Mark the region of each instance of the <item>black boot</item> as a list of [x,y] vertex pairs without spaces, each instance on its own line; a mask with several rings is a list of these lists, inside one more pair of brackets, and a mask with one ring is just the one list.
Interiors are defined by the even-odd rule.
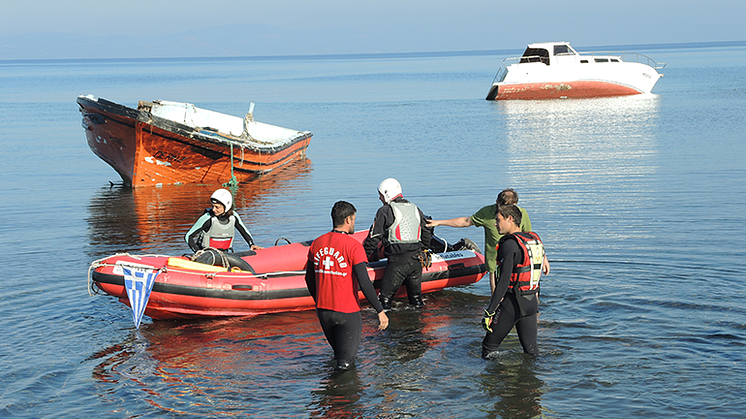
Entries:
[[382,305],[384,310],[390,310],[391,308],[391,299],[387,297],[381,295],[380,297],[379,295],[379,301],[380,301]]
[[422,299],[420,294],[415,294],[417,295],[411,296],[409,298],[409,302],[413,307],[417,309],[421,309],[424,307],[424,303]]

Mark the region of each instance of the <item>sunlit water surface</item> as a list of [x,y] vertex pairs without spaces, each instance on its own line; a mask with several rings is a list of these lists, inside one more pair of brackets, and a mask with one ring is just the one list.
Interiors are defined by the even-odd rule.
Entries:
[[[746,329],[745,288],[746,254],[746,112],[746,47],[745,46],[646,50],[656,61],[669,63],[653,95],[595,100],[493,103],[482,100],[503,57],[475,56],[234,59],[0,62],[0,138],[4,147],[0,157],[0,242],[3,246],[0,306],[3,340],[0,350],[0,416],[5,417],[489,417],[732,417],[742,415]],[[236,199],[240,213],[261,246],[271,246],[280,237],[293,241],[312,239],[330,229],[329,209],[335,200],[346,199],[358,207],[358,229],[368,228],[378,206],[376,187],[385,176],[400,179],[405,195],[436,219],[471,215],[505,187],[515,187],[535,229],[545,240],[553,271],[543,279],[539,335],[540,357],[524,356],[515,334],[506,339],[498,359],[482,361],[480,317],[490,295],[486,281],[425,296],[426,308],[420,312],[397,305],[388,332],[376,332],[373,311],[366,309],[363,341],[354,370],[335,374],[330,351],[313,312],[182,322],[145,322],[137,332],[128,308],[109,296],[88,296],[86,281],[89,262],[117,252],[185,254],[183,235],[205,206],[213,186],[124,189],[116,173],[88,150],[75,100],[78,94],[92,94],[134,107],[138,100],[164,99],[190,102],[211,109],[241,116],[253,100],[257,120],[314,132],[307,160],[241,186]],[[467,236],[483,246],[482,230],[439,227],[435,232],[451,241]]]

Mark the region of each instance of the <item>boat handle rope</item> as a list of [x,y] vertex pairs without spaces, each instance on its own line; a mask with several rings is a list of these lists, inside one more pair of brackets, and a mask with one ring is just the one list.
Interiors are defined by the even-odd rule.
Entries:
[[[89,296],[99,295],[99,290],[94,288],[94,284],[92,278],[92,271],[97,268],[110,266],[113,267],[117,266],[116,262],[115,264],[102,262],[113,257],[127,256],[137,260],[139,260],[144,257],[168,257],[168,256],[152,254],[153,255],[132,255],[128,253],[117,253],[117,254],[93,261],[88,268],[87,277],[87,289]],[[168,271],[165,265],[159,269],[153,269],[164,273]],[[122,263],[118,264],[122,266]]]

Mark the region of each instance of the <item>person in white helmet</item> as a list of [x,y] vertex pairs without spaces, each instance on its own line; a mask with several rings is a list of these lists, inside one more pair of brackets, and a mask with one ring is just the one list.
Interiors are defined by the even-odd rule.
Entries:
[[239,232],[249,245],[251,250],[257,250],[263,248],[256,245],[250,232],[237,213],[233,211],[233,198],[231,192],[226,189],[218,189],[212,195],[210,199],[212,206],[204,211],[202,215],[185,235],[185,240],[190,248],[195,252],[209,247],[222,250],[232,250],[235,229]]
[[375,219],[367,237],[364,241],[363,246],[370,261],[378,260],[380,246],[383,246],[383,256],[388,258],[387,265],[381,285],[379,299],[385,309],[390,309],[393,297],[402,284],[406,286],[409,303],[416,308],[420,308],[424,306],[421,295],[422,264],[419,256],[421,251],[427,248],[432,236],[430,229],[426,228],[424,215],[416,205],[403,198],[401,185],[395,178],[388,178],[381,182],[378,189],[380,199],[383,204],[376,213]]

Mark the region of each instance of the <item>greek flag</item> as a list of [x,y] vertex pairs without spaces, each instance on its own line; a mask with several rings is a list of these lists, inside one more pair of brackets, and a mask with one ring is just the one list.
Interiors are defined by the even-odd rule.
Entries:
[[143,314],[149,299],[152,288],[159,271],[153,268],[148,268],[122,265],[124,276],[124,280],[125,286],[132,311],[135,327],[139,329]]

